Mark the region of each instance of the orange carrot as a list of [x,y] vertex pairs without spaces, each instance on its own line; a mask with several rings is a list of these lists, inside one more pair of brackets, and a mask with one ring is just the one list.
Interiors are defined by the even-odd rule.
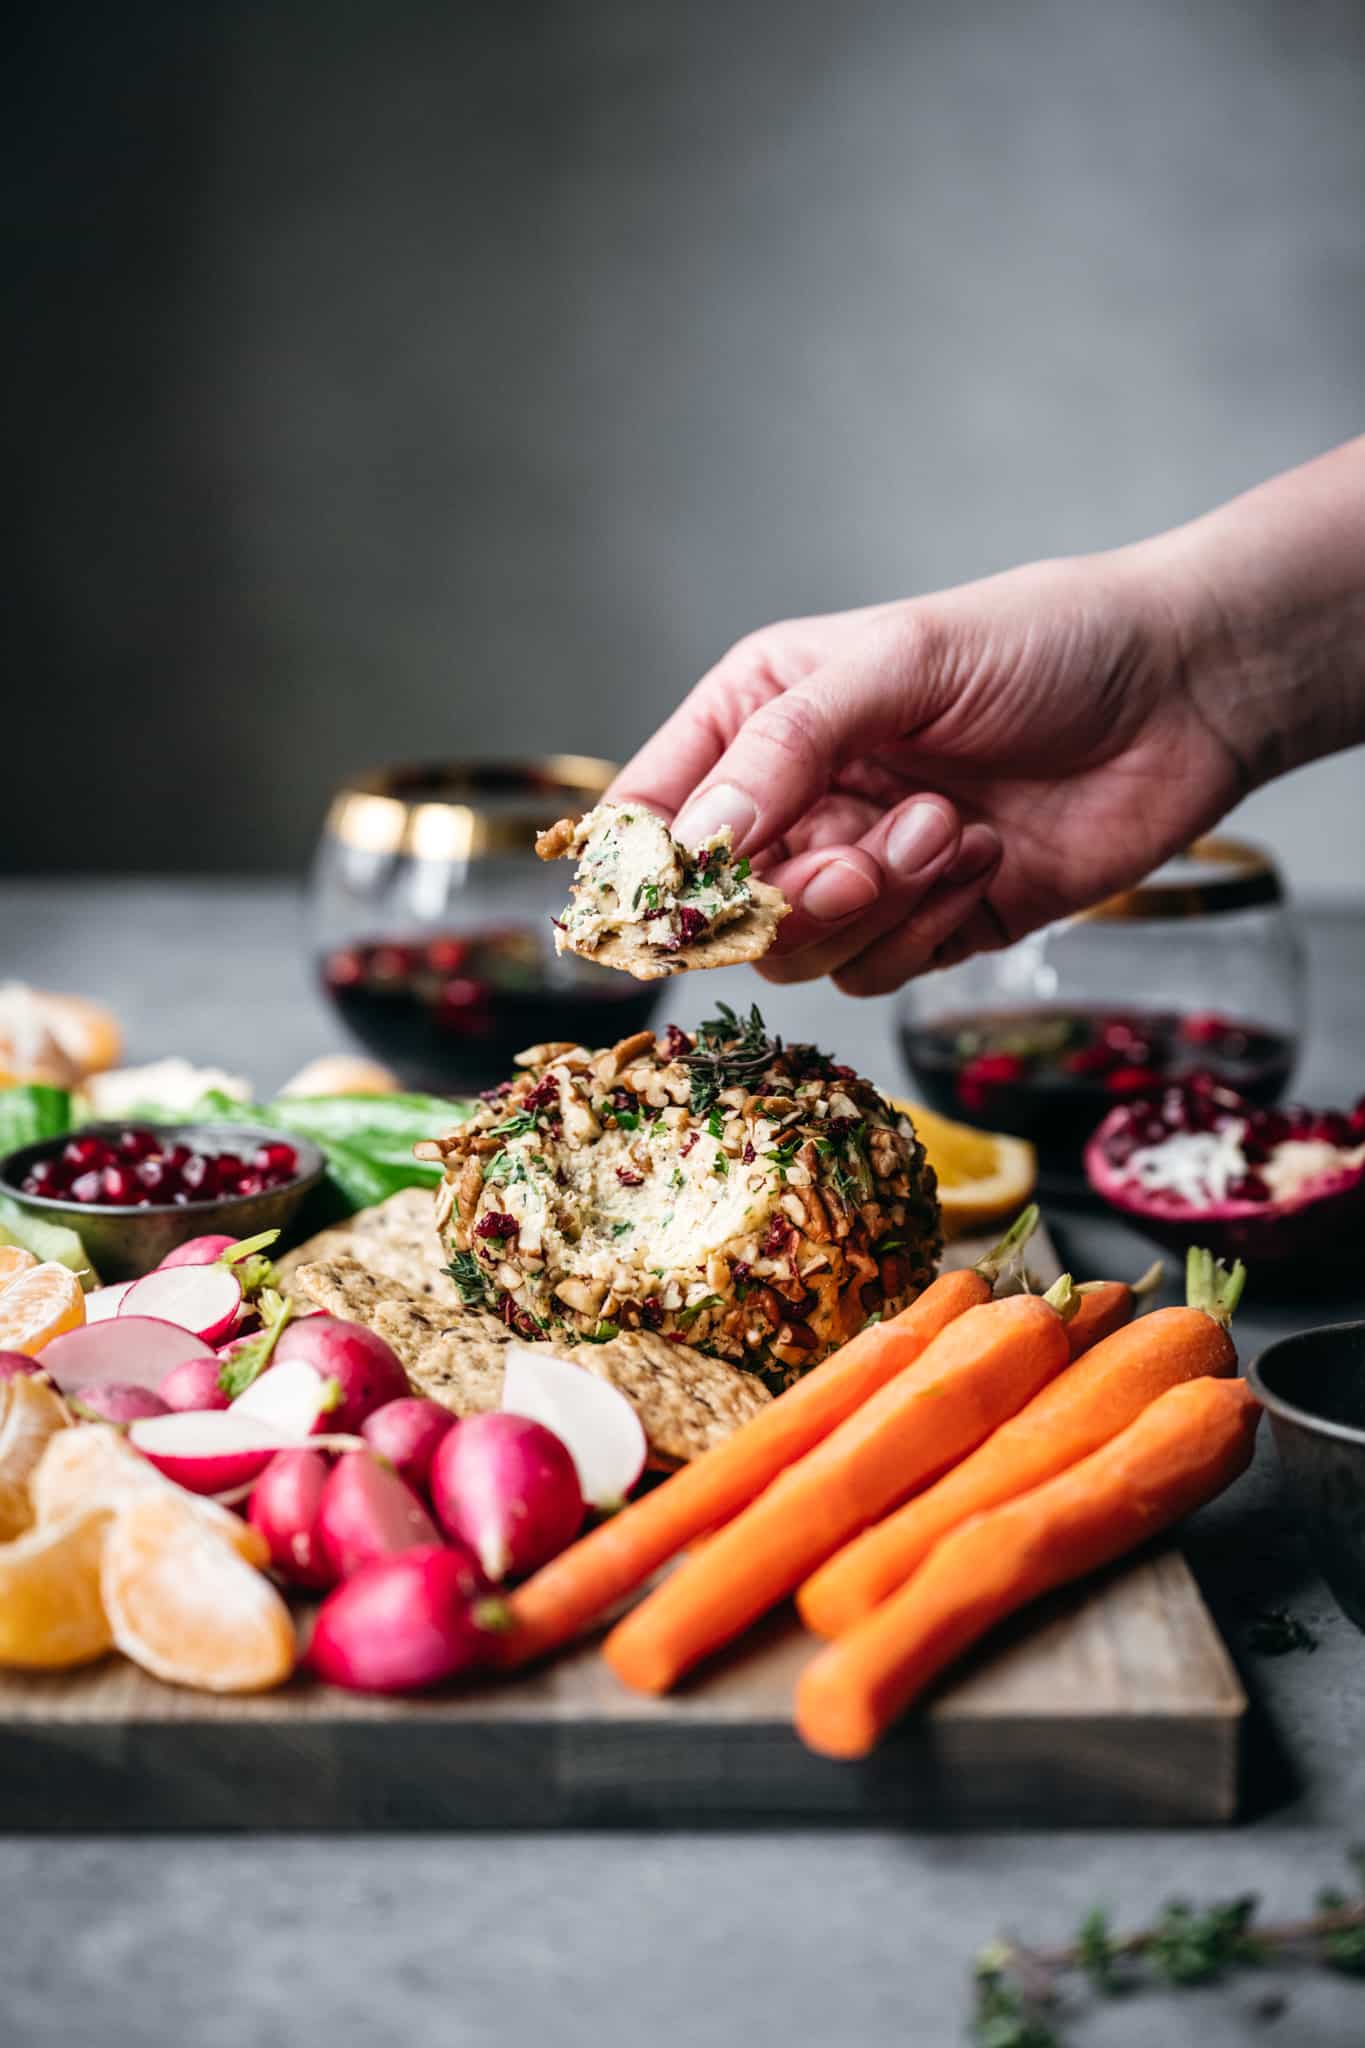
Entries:
[[922,1567],[895,1595],[818,1655],[801,1675],[796,1694],[796,1730],[809,1747],[831,1757],[859,1757],[869,1752],[891,1724],[937,1675],[1000,1621],[1048,1591],[1109,1563],[1221,1492],[1250,1462],[1260,1409],[1244,1381],[1204,1377],[1169,1388],[1117,1437],[1076,1465],[1019,1498],[973,1518],[942,1541]]
[[[968,1308],[989,1301],[998,1253],[978,1268],[942,1273],[899,1315],[864,1330],[718,1445],[606,1521],[551,1561],[510,1596],[512,1628],[499,1639],[498,1662],[516,1665],[550,1653],[603,1615],[690,1542],[746,1507],[778,1473],[808,1452],[876,1391],[920,1356],[930,1341]],[[1033,1227],[1027,1214],[1005,1242],[1012,1252],[1018,1230]]]
[[1131,1321],[1145,1295],[1159,1287],[1163,1263],[1158,1261],[1135,1283],[1108,1281],[1084,1283],[1077,1288],[1079,1307],[1066,1326],[1072,1359],[1079,1357],[1101,1340]]
[[[603,1648],[607,1661],[624,1683],[646,1692],[664,1692],[691,1666],[741,1633],[857,1532],[975,1447],[1069,1361],[1063,1320],[1047,1298],[1020,1295],[970,1308],[933,1339],[920,1358],[875,1394],[800,1461],[786,1469],[694,1558],[688,1559],[614,1629]],[[1063,1301],[1070,1296],[1069,1280],[1054,1290]]]
[[1208,1286],[1196,1284],[1192,1265],[1190,1295],[1202,1305],[1162,1309],[1114,1332],[1054,1380],[938,1482],[847,1544],[802,1586],[796,1600],[803,1622],[817,1634],[834,1638],[853,1626],[904,1583],[948,1532],[976,1514],[1031,1490],[1114,1438],[1169,1387],[1201,1376],[1228,1375],[1236,1369],[1237,1354],[1225,1327],[1240,1292],[1240,1267],[1229,1276],[1219,1268]]

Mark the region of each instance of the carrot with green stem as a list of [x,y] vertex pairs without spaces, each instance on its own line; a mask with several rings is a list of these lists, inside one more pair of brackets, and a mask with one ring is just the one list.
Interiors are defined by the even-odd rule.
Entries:
[[1158,1259],[1136,1282],[1104,1281],[1081,1283],[1077,1289],[1079,1300],[1077,1312],[1068,1325],[1068,1339],[1073,1359],[1091,1349],[1094,1345],[1131,1321],[1147,1297],[1160,1287],[1165,1263]]
[[862,1757],[932,1681],[999,1622],[1048,1592],[1096,1570],[1135,1548],[1224,1490],[1250,1463],[1260,1408],[1244,1381],[1205,1377],[1170,1387],[1114,1439],[1069,1469],[1013,1501],[976,1516],[945,1538],[899,1591],[813,1659],[797,1683],[795,1720],[801,1740],[819,1753],[838,1758]]
[[616,1675],[635,1690],[663,1693],[696,1663],[734,1639],[859,1531],[969,1452],[1069,1362],[1063,1315],[1075,1298],[1069,1277],[1044,1296],[1019,1295],[973,1307],[940,1332],[917,1359],[866,1401],[821,1443],[784,1471],[694,1557],[688,1559],[613,1630],[603,1653]]
[[547,1655],[600,1619],[688,1544],[745,1508],[781,1471],[805,1455],[879,1389],[914,1362],[937,1335],[970,1308],[989,1301],[995,1281],[1016,1262],[1039,1220],[1036,1206],[1025,1210],[998,1246],[973,1268],[942,1273],[901,1313],[860,1333],[726,1439],[583,1537],[517,1589],[509,1598],[512,1626],[499,1640],[498,1661],[514,1665]]
[[808,1579],[796,1596],[801,1619],[818,1635],[838,1637],[894,1593],[915,1571],[942,1538],[973,1515],[1025,1493],[1085,1457],[1118,1434],[1169,1387],[1202,1376],[1228,1376],[1236,1369],[1237,1355],[1227,1327],[1242,1292],[1246,1271],[1239,1262],[1229,1273],[1207,1253],[1191,1249],[1187,1269],[1187,1306],[1158,1310],[1113,1332],[1062,1373],[941,1479],[845,1546]]

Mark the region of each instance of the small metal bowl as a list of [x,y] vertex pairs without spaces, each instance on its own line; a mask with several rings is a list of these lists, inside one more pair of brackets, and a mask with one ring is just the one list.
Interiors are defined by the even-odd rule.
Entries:
[[1357,1627],[1365,1631],[1365,1320],[1308,1330],[1272,1344],[1247,1369],[1247,1380],[1268,1411],[1279,1456],[1317,1563],[1340,1606]]
[[56,1156],[73,1137],[112,1137],[129,1126],[127,1121],[86,1124],[79,1129],[20,1148],[0,1162],[0,1192],[34,1217],[61,1223],[77,1232],[102,1283],[136,1278],[154,1268],[172,1249],[196,1236],[220,1233],[241,1239],[271,1228],[287,1229],[305,1197],[323,1176],[326,1160],[318,1147],[305,1139],[263,1127],[200,1122],[154,1126],[159,1136],[208,1152],[246,1151],[262,1142],[283,1140],[295,1150],[298,1171],[288,1184],[253,1194],[179,1204],[120,1205],[83,1203],[24,1192],[24,1176],[40,1160]]

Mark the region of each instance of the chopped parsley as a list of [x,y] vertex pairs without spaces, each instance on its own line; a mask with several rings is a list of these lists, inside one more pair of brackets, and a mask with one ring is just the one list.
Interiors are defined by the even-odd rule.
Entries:
[[640,1128],[642,1120],[641,1114],[638,1110],[624,1109],[614,1109],[609,1112],[614,1115],[619,1127],[629,1131],[634,1131]]
[[714,1139],[718,1141],[723,1138],[724,1130],[724,1119],[718,1107],[711,1111],[707,1125],[708,1134]]
[[734,864],[733,875],[736,882],[743,883],[748,880],[751,872],[751,861],[746,857],[742,857],[739,861]]
[[610,1341],[620,1335],[620,1327],[618,1323],[608,1320],[600,1321],[592,1333],[580,1333],[580,1341],[595,1344],[602,1344]]
[[497,1129],[497,1136],[504,1140],[537,1131],[537,1118],[532,1114],[525,1111],[519,1111]]
[[727,1178],[729,1169],[729,1164],[726,1154],[722,1151],[718,1150],[713,1158],[711,1171],[721,1178]]
[[634,1224],[627,1220],[614,1223],[611,1230],[611,1234],[614,1239],[618,1239],[633,1230]]
[[722,1298],[716,1294],[711,1294],[683,1309],[678,1318],[680,1325],[688,1327],[705,1311],[714,1307],[723,1306]]
[[672,1190],[679,1190],[684,1186],[685,1177],[680,1167],[675,1167],[671,1175],[669,1185]]
[[649,881],[643,881],[636,887],[631,908],[638,909],[643,901],[647,909],[652,911],[659,908],[660,891],[658,885]]
[[496,1154],[485,1171],[485,1180],[487,1184],[496,1186],[521,1184],[527,1181],[525,1161],[504,1151]]

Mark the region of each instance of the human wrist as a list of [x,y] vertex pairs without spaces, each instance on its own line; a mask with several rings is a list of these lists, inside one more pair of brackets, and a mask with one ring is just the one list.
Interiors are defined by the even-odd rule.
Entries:
[[1365,738],[1365,439],[1269,483],[1199,520],[1118,552],[1143,601],[1166,620],[1177,662],[1173,680],[1239,761],[1249,787]]

